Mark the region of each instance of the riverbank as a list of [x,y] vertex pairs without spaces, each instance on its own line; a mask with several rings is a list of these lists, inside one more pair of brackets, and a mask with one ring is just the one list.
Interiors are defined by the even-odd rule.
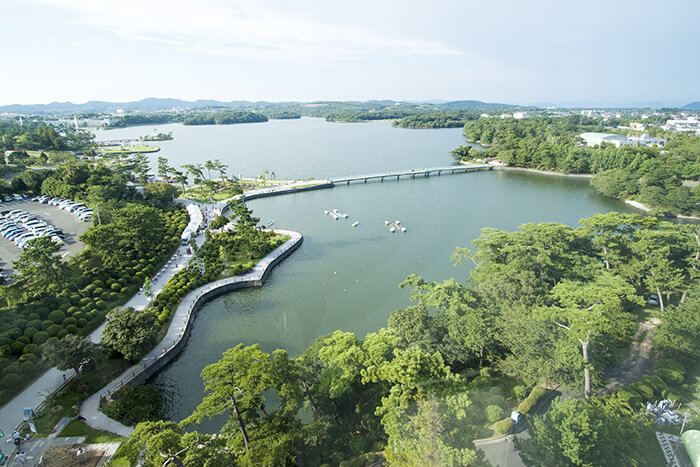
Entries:
[[523,172],[536,173],[546,175],[551,175],[564,177],[571,178],[575,178],[592,179],[594,175],[592,174],[568,174],[557,172],[526,168],[517,167],[513,167],[494,165],[494,170],[514,171],[519,172]]

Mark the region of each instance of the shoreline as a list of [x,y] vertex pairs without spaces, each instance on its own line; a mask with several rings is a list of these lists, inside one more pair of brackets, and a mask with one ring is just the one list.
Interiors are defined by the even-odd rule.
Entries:
[[[650,214],[652,209],[642,203],[633,200],[625,199],[624,202],[629,205],[646,212]],[[700,216],[690,216],[679,214],[674,215],[658,216],[656,217],[675,218],[693,220],[700,220]]]
[[544,175],[551,175],[572,178],[579,178],[592,179],[594,175],[592,174],[568,174],[550,171],[546,171],[542,170],[526,168],[516,167],[502,166],[494,165],[494,170],[515,171],[525,172],[536,173]]

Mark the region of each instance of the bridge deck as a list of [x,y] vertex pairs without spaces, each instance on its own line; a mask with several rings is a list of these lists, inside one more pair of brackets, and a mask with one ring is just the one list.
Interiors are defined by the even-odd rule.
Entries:
[[492,165],[472,164],[470,165],[462,165],[421,169],[414,169],[401,171],[350,177],[331,179],[331,183],[348,183],[355,181],[364,181],[378,179],[383,180],[386,178],[390,179],[394,177],[398,180],[402,176],[413,178],[420,176],[428,177],[432,174],[440,175],[443,173],[449,174],[462,173],[484,170],[492,170]]

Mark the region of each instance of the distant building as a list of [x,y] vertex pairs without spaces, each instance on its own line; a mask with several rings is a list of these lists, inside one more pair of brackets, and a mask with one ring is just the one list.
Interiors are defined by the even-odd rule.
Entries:
[[513,115],[512,114],[504,113],[505,114],[501,114],[500,117],[501,119],[512,118]]
[[489,118],[490,116],[490,115],[486,113],[484,113],[480,114],[480,117],[483,118]]
[[645,124],[638,122],[633,122],[631,123],[630,124],[630,128],[633,129],[641,131],[644,131],[646,127]]
[[637,137],[636,136],[630,137],[623,135],[604,133],[588,132],[590,133],[583,133],[580,135],[588,147],[600,146],[603,143],[611,144],[618,148],[624,146],[663,146],[667,140],[651,137],[647,134]]
[[528,117],[528,116],[527,112],[518,111],[513,113],[513,118],[518,119],[522,119]]
[[671,119],[667,120],[663,128],[671,131],[682,132],[695,132],[696,134],[700,134],[700,119],[696,116],[690,116],[683,119]]

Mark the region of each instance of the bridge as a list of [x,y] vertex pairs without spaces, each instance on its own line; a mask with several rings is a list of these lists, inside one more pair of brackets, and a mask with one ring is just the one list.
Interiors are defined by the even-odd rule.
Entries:
[[465,173],[486,170],[492,170],[494,166],[483,164],[471,164],[467,165],[459,165],[446,167],[442,167],[422,169],[414,169],[370,175],[356,176],[332,179],[329,181],[333,184],[337,184],[346,183],[348,186],[351,182],[362,181],[366,183],[369,180],[377,180],[384,181],[384,179],[394,179],[398,180],[402,177],[406,177],[412,179],[418,176],[427,177],[434,175]]

